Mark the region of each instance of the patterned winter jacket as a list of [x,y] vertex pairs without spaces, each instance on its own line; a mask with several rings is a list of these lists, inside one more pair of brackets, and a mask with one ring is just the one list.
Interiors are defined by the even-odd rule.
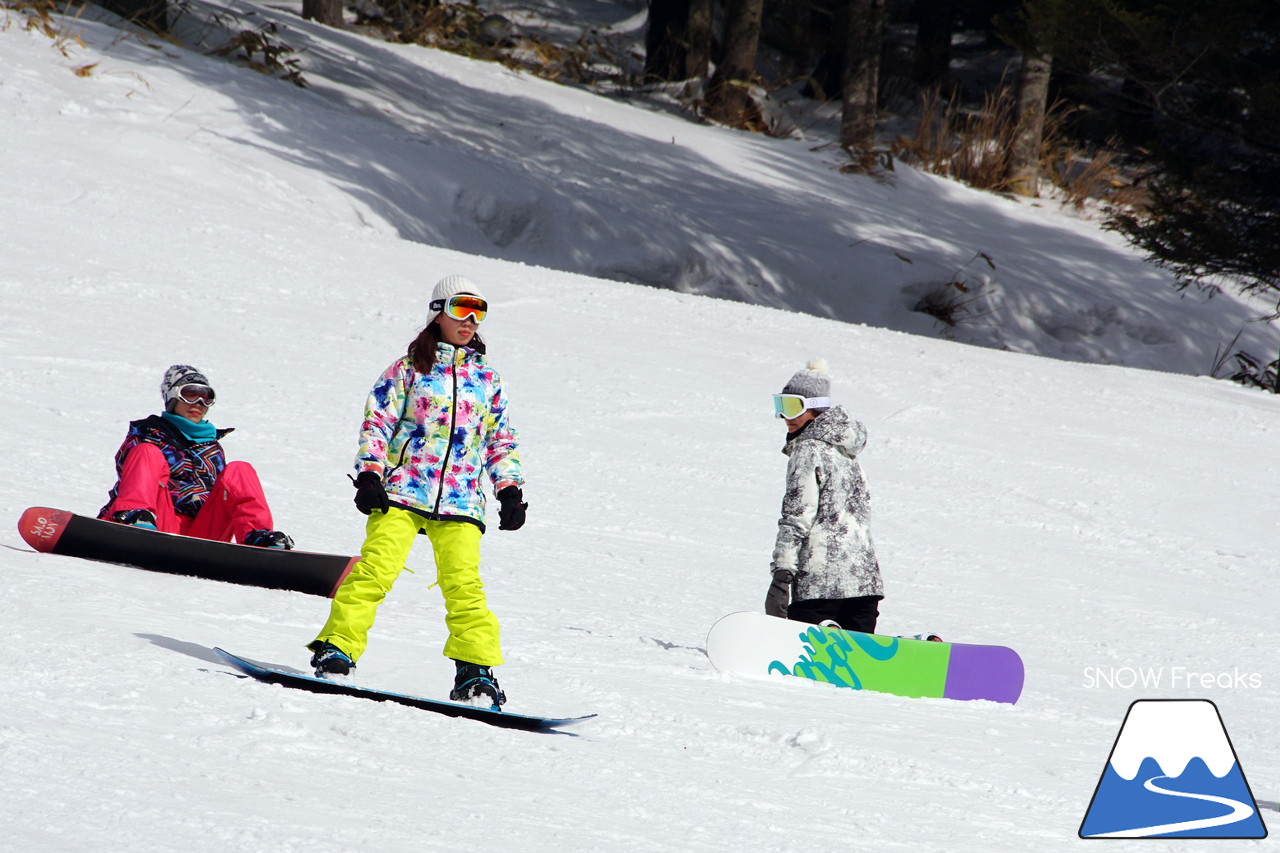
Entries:
[[117,481],[110,491],[108,502],[99,512],[99,517],[103,518],[118,494],[119,478],[125,458],[134,447],[142,443],[155,444],[164,454],[170,466],[169,493],[178,515],[194,517],[202,507],[215,482],[225,467],[225,455],[219,441],[234,428],[218,429],[214,440],[193,442],[159,415],[152,415],[147,418],[131,422],[125,439],[115,457]]
[[850,419],[844,408],[836,406],[825,411],[808,424],[801,434],[788,442],[783,451],[789,458],[785,493],[771,570],[790,569],[795,575],[794,600],[836,599],[885,594],[869,528],[870,497],[857,456],[866,444],[866,430],[860,422]]
[[381,476],[391,502],[432,519],[468,521],[484,529],[486,499],[479,479],[486,470],[495,492],[509,485],[524,485],[516,431],[509,425],[500,377],[474,349],[438,343],[436,360],[429,374],[419,374],[407,356],[392,364],[373,387],[367,402],[355,466],[358,472],[373,471]]

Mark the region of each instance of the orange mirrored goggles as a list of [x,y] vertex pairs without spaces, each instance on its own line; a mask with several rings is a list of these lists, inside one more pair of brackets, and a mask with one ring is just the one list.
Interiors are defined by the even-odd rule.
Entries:
[[431,310],[440,311],[453,319],[461,321],[470,318],[477,324],[482,323],[487,315],[487,301],[479,296],[463,294],[454,296],[447,300],[436,300],[431,303]]

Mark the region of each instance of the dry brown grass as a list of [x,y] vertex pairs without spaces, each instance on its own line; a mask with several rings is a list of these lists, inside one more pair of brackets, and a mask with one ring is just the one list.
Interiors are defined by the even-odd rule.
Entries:
[[[987,94],[980,109],[966,112],[955,97],[944,101],[936,89],[922,93],[919,118],[913,135],[899,137],[891,147],[894,155],[923,170],[965,182],[971,186],[995,192],[1010,192],[1013,188],[1007,172],[1017,125],[1014,94],[1007,86]],[[1055,187],[1063,203],[1080,209],[1093,200],[1126,207],[1142,203],[1142,195],[1114,149],[1087,150],[1071,142],[1064,130],[1071,111],[1056,103],[1047,112],[1041,148],[1040,170],[1042,179]]]
[[986,253],[979,251],[968,261],[953,271],[947,280],[927,289],[913,306],[912,310],[932,316],[945,329],[953,329],[963,323],[971,323],[991,312],[983,308],[987,301],[988,284],[981,275],[974,275],[965,271],[969,266],[980,259],[993,273],[997,268],[992,257]]
[[500,63],[509,68],[557,82],[589,85],[616,74],[613,70],[618,64],[605,40],[590,32],[583,34],[571,45],[559,45],[540,37],[522,33],[500,16],[490,14],[472,3],[405,2],[393,7],[389,17],[362,22],[366,31],[371,31],[388,40],[437,48],[476,59]]
[[[83,6],[75,6],[75,12],[71,15],[72,4],[67,2],[60,10],[55,0],[0,0],[0,8],[12,12],[14,17],[6,15],[0,23],[0,31],[16,23],[28,32],[38,32],[50,38],[56,50],[68,57],[73,46],[86,47],[79,35],[70,28],[66,16],[70,16],[72,22],[83,13]],[[89,76],[77,70],[79,76]]]
[[897,139],[891,149],[895,156],[926,171],[962,181],[972,186],[998,192],[1010,191],[1011,184],[1007,175],[1010,153],[1017,125],[1013,94],[1006,86],[986,95],[982,107],[975,111],[963,110],[956,95],[944,102],[937,88],[922,93],[921,114],[914,135]]
[[243,29],[224,44],[210,51],[210,54],[231,58],[260,73],[281,78],[301,88],[305,88],[307,83],[303,76],[301,64],[292,47],[277,38],[277,27],[269,22],[257,30]]

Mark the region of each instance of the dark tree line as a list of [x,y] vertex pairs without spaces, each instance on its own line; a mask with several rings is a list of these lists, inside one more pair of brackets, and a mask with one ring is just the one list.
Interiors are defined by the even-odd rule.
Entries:
[[1145,214],[1128,213],[1117,216],[1113,225],[1187,283],[1232,281],[1245,291],[1269,294],[1280,300],[1280,4],[1271,0],[1240,0],[1219,4],[1200,4],[1186,0],[1094,0],[1087,18],[1076,19],[1064,34],[1064,50],[1074,63],[1068,84],[1084,88],[1109,105],[1115,119],[1113,131],[1128,146],[1147,151],[1152,168],[1145,184],[1151,198]]
[[880,49],[886,0],[723,0],[723,26],[720,33],[713,32],[713,0],[650,0],[650,17],[646,37],[645,74],[653,80],[676,81],[706,77],[705,108],[707,117],[732,126],[750,127],[759,120],[749,87],[756,81],[757,58],[762,38],[780,27],[778,20],[765,21],[767,12],[785,22],[780,28],[791,29],[796,53],[815,55],[814,78],[831,97],[840,96],[846,113],[842,144],[870,147],[873,143]]
[[852,152],[874,149],[883,88],[886,26],[913,36],[908,78],[919,89],[953,87],[955,33],[984,33],[1019,54],[1012,79],[1002,82],[1012,89],[1016,127],[1007,153],[1007,184],[1020,193],[1037,194],[1046,108],[1055,101],[1075,117],[1062,131],[1139,163],[1147,204],[1115,213],[1111,225],[1189,284],[1231,282],[1243,290],[1280,296],[1280,0],[1234,0],[1224,4],[1197,0],[895,0],[777,0],[651,0],[645,74],[658,81],[705,79],[704,112],[711,119],[739,127],[752,127],[751,83],[758,83],[761,46],[769,46],[774,60],[808,78],[807,93],[842,103],[841,145]]
[[[754,109],[748,91],[755,79],[760,49],[766,43],[810,82],[805,89],[821,99],[838,101],[842,104],[841,145],[854,151],[874,148],[877,112],[881,96],[881,67],[886,24],[893,17],[888,0],[717,0],[672,0],[650,0],[650,18],[646,36],[645,75],[654,80],[673,81],[706,78],[705,109],[708,118],[735,126],[750,127]],[[921,88],[948,84],[952,37],[957,27],[975,20],[989,29],[996,12],[1017,9],[1021,0],[909,0],[896,5],[915,26],[917,36],[912,78]],[[717,10],[723,23],[717,32],[711,25]]]
[[[700,81],[704,116],[734,127],[762,128],[756,97],[764,51],[785,76],[805,79],[808,94],[841,104],[840,144],[853,155],[874,151],[886,81],[950,93],[957,87],[956,34],[978,35],[1017,54],[1011,79],[990,84],[1010,87],[1015,127],[1003,151],[1004,187],[1035,196],[1040,182],[1046,109],[1050,103],[1062,103],[1077,118],[1063,130],[1139,164],[1145,204],[1115,212],[1110,225],[1175,273],[1184,284],[1212,285],[1224,282],[1280,300],[1280,0],[985,0],[650,0],[644,75],[655,81]],[[165,33],[172,13],[167,0],[98,0],[101,4],[142,25]],[[341,26],[344,0],[303,0],[304,16]],[[888,76],[883,63],[892,54],[897,64]],[[423,8],[436,7],[442,0],[420,0]],[[902,62],[904,33],[911,57]],[[981,93],[967,92],[969,102],[980,103]]]

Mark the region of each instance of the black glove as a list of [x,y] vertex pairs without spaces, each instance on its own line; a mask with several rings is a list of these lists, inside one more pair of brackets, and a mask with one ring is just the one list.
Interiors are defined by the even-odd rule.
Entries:
[[773,578],[766,596],[765,611],[767,615],[783,618],[787,618],[787,612],[791,597],[791,589],[794,575],[791,571],[784,569],[773,571]]
[[390,505],[388,497],[379,475],[371,471],[364,471],[352,480],[356,490],[354,502],[359,511],[366,515],[370,515],[373,510],[388,511]]
[[522,491],[516,486],[512,485],[504,488],[497,492],[497,497],[500,503],[499,515],[500,519],[499,530],[516,530],[524,525],[526,518],[527,503],[522,502]]

